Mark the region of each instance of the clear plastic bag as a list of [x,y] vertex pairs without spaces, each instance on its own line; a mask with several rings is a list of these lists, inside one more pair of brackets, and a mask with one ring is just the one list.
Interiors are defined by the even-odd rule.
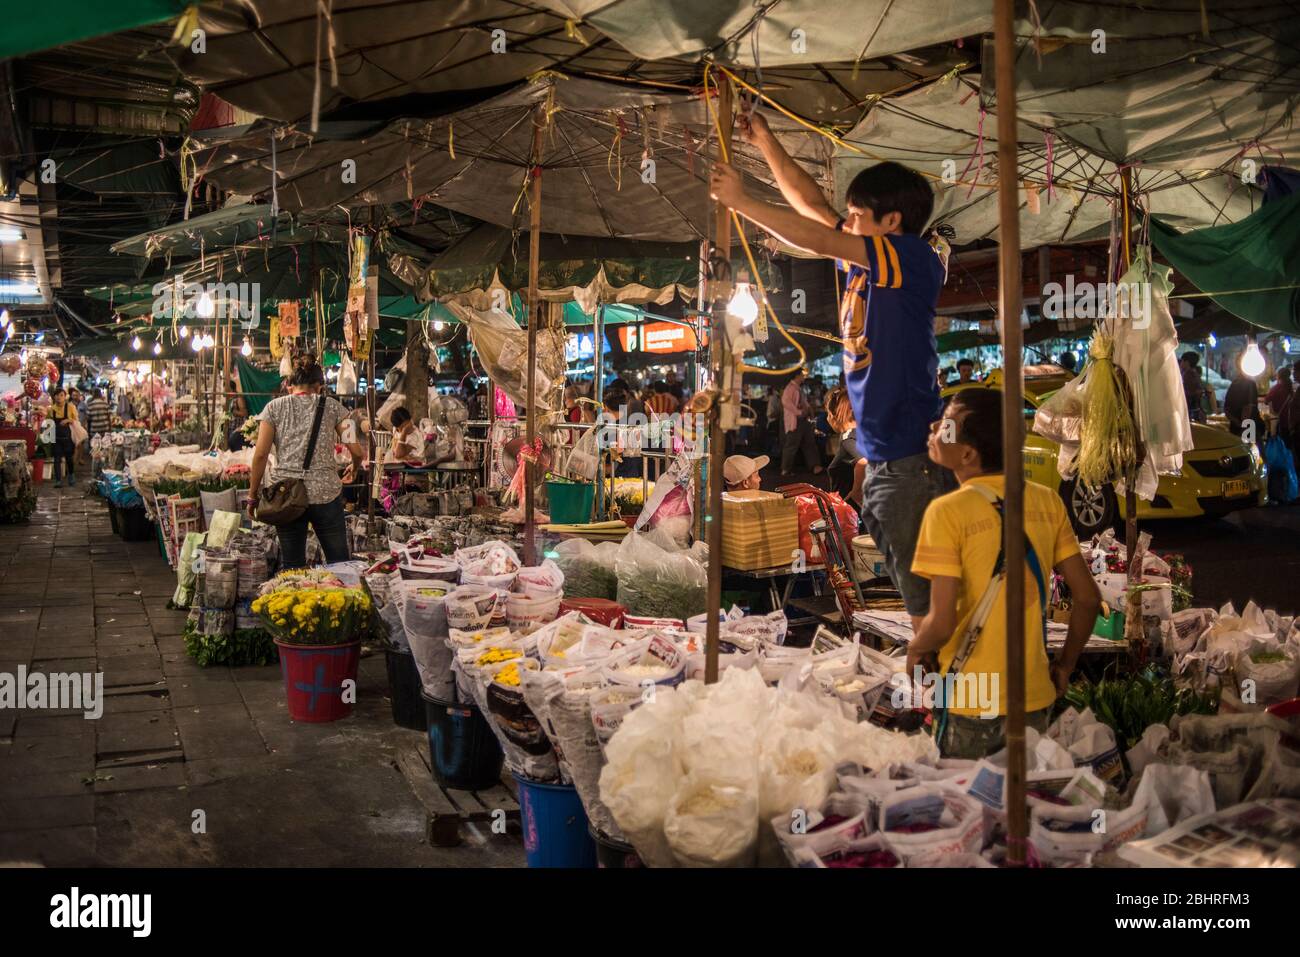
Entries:
[[617,601],[637,616],[678,619],[683,621],[707,609],[707,568],[699,556],[704,550],[701,545],[688,550],[666,548],[657,543],[655,534],[630,533],[620,545],[615,565],[618,580]]

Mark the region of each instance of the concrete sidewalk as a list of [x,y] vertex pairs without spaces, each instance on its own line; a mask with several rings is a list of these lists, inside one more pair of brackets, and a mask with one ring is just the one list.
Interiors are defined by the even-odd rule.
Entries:
[[[42,484],[37,509],[28,524],[0,527],[0,674],[16,675],[19,665],[31,672],[103,672],[103,717],[88,721],[80,712],[0,709],[0,862],[29,861],[54,866],[523,866],[523,847],[517,836],[487,837],[485,843],[441,850],[424,843],[424,809],[393,762],[400,749],[423,745],[424,735],[396,727],[391,720],[383,655],[362,659],[355,715],[329,724],[294,724],[287,715],[279,666],[200,669],[185,653],[181,634],[187,613],[166,608],[177,580],[154,542],[126,543],[112,533],[106,505],[78,489],[57,490]],[[199,819],[207,833],[194,833]]]

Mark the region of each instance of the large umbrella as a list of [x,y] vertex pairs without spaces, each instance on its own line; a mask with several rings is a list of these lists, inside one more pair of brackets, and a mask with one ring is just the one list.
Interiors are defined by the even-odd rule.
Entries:
[[[616,4],[576,0],[334,0],[326,7],[313,0],[245,0],[239,5],[203,5],[198,13],[207,44],[200,54],[183,45],[169,50],[184,75],[242,109],[281,121],[304,121],[318,102],[322,117],[360,105],[370,117],[392,104],[431,103],[469,91],[508,87],[545,69],[659,90],[688,90],[698,84],[702,53],[750,68],[746,75],[780,94],[786,105],[818,121],[852,123],[870,97],[946,71],[966,55],[949,45],[904,60],[880,59],[886,54],[941,44],[988,29],[987,0],[938,0],[927,4],[924,17],[892,0],[857,0],[850,14],[821,0],[787,0],[757,8],[748,0],[712,0],[708,3],[623,0]],[[758,71],[748,37],[735,42],[760,11]]]
[[[263,122],[243,130],[196,137],[212,145],[197,154],[205,177],[224,188],[277,201],[284,209],[319,209],[416,199],[425,200],[515,230],[527,225],[526,177],[531,169],[540,168],[545,198],[540,226],[544,232],[638,240],[695,242],[708,234],[707,147],[713,128],[708,106],[696,95],[643,90],[580,78],[548,74],[471,107],[432,119],[400,119],[353,139],[364,128],[322,126],[322,136]],[[830,144],[821,138],[805,136],[792,120],[775,114],[771,125],[812,172],[826,181]],[[772,201],[779,198],[755,149],[738,147],[734,163],[747,174],[752,191]],[[549,120],[538,163],[533,158],[533,118],[540,108]]]

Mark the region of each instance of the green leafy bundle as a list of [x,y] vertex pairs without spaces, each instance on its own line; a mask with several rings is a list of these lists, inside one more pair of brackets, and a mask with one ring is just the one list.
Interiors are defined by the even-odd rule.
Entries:
[[231,636],[214,636],[201,634],[192,623],[186,623],[183,633],[187,653],[202,667],[221,666],[265,665],[278,662],[278,651],[271,636],[263,629],[236,629]]
[[1099,721],[1111,727],[1125,749],[1133,747],[1150,724],[1165,724],[1175,715],[1218,713],[1218,694],[1198,692],[1188,687],[1177,688],[1172,679],[1153,668],[1147,668],[1142,672],[1128,677],[1104,678],[1096,683],[1086,680],[1073,684],[1065,694],[1065,700],[1080,710],[1090,708]]
[[154,485],[154,492],[157,497],[163,497],[173,495],[178,495],[185,500],[199,497],[200,488],[198,483],[171,479],[161,479]]

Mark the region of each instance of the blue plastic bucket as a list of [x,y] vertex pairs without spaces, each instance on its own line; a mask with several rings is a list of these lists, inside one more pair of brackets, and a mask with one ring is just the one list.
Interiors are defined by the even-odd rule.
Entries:
[[517,785],[527,864],[531,868],[596,868],[596,846],[589,833],[589,822],[574,786],[535,782],[514,773]]

